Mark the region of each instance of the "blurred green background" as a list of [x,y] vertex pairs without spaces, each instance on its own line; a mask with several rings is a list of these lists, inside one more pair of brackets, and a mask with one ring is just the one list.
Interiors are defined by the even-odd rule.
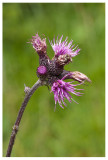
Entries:
[[65,69],[72,71],[79,71],[87,75],[92,81],[92,83],[78,88],[84,88],[84,95],[81,97],[77,97],[73,95],[73,97],[79,104],[66,102],[68,107],[63,110],[58,104],[55,113],[54,110],[54,95],[48,91],[47,87],[43,86],[38,89],[31,98],[24,113],[16,139],[12,154],[13,157],[101,157],[105,156],[105,3],[55,3],[50,4],[46,3],[4,3],[3,6],[3,156],[5,156],[12,128],[16,119],[19,109],[24,98],[24,83],[30,87],[37,81],[36,70],[39,64],[39,59],[37,54],[31,44],[27,43],[36,32],[40,35],[44,34],[47,38],[48,54],[51,59],[55,55],[49,43],[48,38],[51,40],[58,35],[64,35],[63,41],[68,35],[69,40],[73,39],[76,46],[78,44],[81,49],[80,54],[73,59],[73,62],[66,66]]

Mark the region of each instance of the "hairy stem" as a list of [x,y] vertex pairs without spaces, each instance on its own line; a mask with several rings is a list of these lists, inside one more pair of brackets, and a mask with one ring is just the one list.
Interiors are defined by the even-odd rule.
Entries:
[[42,83],[39,79],[32,87],[29,91],[30,92],[26,93],[24,100],[19,111],[15,124],[14,124],[10,139],[7,151],[6,157],[10,157],[11,155],[12,150],[14,142],[15,142],[15,138],[18,131],[19,125],[22,117],[25,109],[30,98],[38,87],[42,85]]

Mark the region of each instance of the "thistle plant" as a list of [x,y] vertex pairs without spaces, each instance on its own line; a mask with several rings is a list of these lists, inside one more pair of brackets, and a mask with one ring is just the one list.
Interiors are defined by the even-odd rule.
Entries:
[[[24,93],[25,91],[25,97],[20,109],[15,123],[13,127],[7,152],[6,157],[10,157],[15,139],[16,135],[18,131],[19,125],[25,109],[28,102],[30,98],[38,87],[43,85],[50,86],[51,88],[51,92],[55,93],[54,94],[55,108],[56,110],[56,105],[58,101],[60,107],[64,109],[64,106],[66,106],[65,100],[66,98],[69,102],[74,101],[76,104],[77,102],[73,99],[72,95],[80,96],[83,95],[82,90],[84,89],[78,89],[77,86],[84,84],[85,81],[91,82],[91,80],[84,74],[78,71],[73,71],[75,72],[64,70],[64,66],[72,62],[73,58],[74,57],[78,55],[80,50],[78,47],[73,45],[73,41],[72,39],[69,43],[67,37],[63,42],[62,40],[63,36],[60,38],[57,37],[57,40],[53,39],[53,41],[49,41],[52,48],[54,52],[54,56],[52,60],[48,57],[47,52],[47,48],[46,39],[44,38],[40,38],[38,34],[34,35],[36,36],[33,36],[29,43],[31,43],[33,47],[37,53],[39,57],[39,66],[37,69],[36,73],[38,78],[39,78],[37,82],[34,84],[32,88],[25,86]],[[70,82],[65,82],[66,78],[67,79],[73,80]],[[75,82],[76,80],[77,84],[73,82]]]

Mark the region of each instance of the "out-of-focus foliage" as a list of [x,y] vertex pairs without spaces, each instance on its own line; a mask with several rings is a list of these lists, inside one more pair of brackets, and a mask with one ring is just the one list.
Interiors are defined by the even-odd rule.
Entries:
[[[29,42],[33,35],[38,32],[38,34],[52,40],[55,34],[55,37],[64,35],[64,40],[68,35],[69,40],[73,39],[75,44],[78,44],[81,49],[80,54],[73,59],[73,62],[66,66],[65,69],[73,71],[79,71],[87,75],[92,80],[92,84],[83,85],[78,88],[84,88],[84,94],[82,97],[72,96],[79,104],[72,102],[71,104],[66,101],[68,107],[63,110],[58,104],[55,113],[54,111],[54,99],[53,94],[48,91],[47,87],[43,86],[38,89],[31,98],[24,113],[16,139],[12,154],[12,156],[19,157],[40,157],[42,156],[61,157],[65,156],[70,157],[101,157],[105,156],[105,4],[103,3],[97,4],[99,3],[70,3],[56,4],[20,3],[4,3],[3,6],[3,156],[5,156],[12,128],[16,119],[19,109],[24,98],[24,83],[30,87],[37,81],[36,70],[39,64],[39,59],[37,54],[30,44],[25,42]],[[54,57],[54,53],[47,38],[47,50],[50,58]]]

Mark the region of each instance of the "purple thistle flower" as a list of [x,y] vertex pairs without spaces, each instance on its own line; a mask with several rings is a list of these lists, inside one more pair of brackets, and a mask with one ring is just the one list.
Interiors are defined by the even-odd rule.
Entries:
[[35,36],[32,36],[31,43],[32,44],[34,49],[35,49],[37,53],[44,53],[45,55],[47,46],[46,43],[46,39],[45,38],[41,39],[37,33]]
[[[80,49],[76,46],[75,48],[72,44],[73,41],[72,40],[68,43],[67,39],[66,37],[65,41],[61,42],[63,37],[62,35],[60,39],[59,40],[57,36],[57,39],[55,43],[55,37],[53,40],[53,44],[52,41],[50,43],[55,53],[55,54],[52,60],[48,57],[46,51],[47,47],[46,43],[46,39],[41,39],[37,33],[36,35],[32,37],[31,43],[33,46],[33,47],[37,52],[39,56],[39,66],[36,71],[37,75],[44,85],[49,86],[51,86],[51,92],[55,93],[54,94],[55,106],[56,108],[57,101],[61,107],[64,108],[63,105],[66,106],[66,104],[63,99],[67,99],[70,103],[72,99],[74,101],[71,95],[69,94],[71,93],[77,96],[81,96],[83,93],[78,92],[77,90],[84,90],[82,89],[78,89],[75,87],[82,84],[86,81],[91,82],[89,78],[84,74],[78,71],[72,72],[64,70],[64,66],[69,63],[72,62],[72,57],[76,56],[79,53]],[[64,82],[65,79],[73,79],[74,81],[70,82]],[[72,84],[75,80],[76,81],[80,83],[78,84]]]
[[78,47],[77,45],[74,49],[74,45],[72,45],[73,40],[71,40],[68,44],[67,38],[68,40],[68,36],[65,40],[66,41],[61,42],[63,37],[63,34],[59,40],[58,41],[58,36],[56,42],[55,41],[55,37],[53,40],[53,44],[52,41],[50,43],[55,53],[55,56],[58,57],[58,56],[67,54],[71,56],[71,57],[75,57],[78,53],[80,50],[80,49],[76,47]]
[[62,106],[62,102],[66,107],[66,103],[64,102],[64,98],[66,98],[70,103],[71,101],[71,99],[75,102],[77,103],[72,97],[69,93],[70,91],[73,95],[74,94],[78,96],[82,96],[80,95],[84,93],[76,92],[76,90],[84,90],[82,89],[78,89],[74,87],[81,84],[70,84],[73,82],[65,82],[63,81],[64,77],[60,80],[56,80],[58,81],[54,82],[51,88],[51,90],[54,94],[55,106],[56,107],[57,100],[59,104],[63,109],[65,107]]

